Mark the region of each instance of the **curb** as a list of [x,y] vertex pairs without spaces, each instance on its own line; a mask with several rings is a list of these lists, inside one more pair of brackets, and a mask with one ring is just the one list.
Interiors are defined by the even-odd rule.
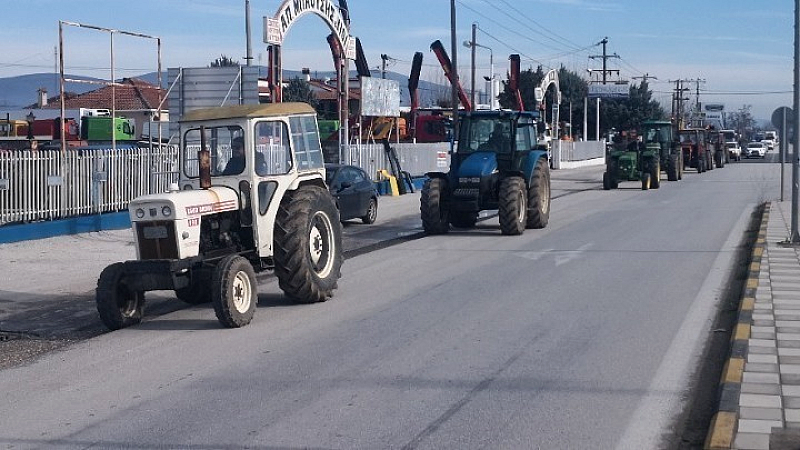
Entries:
[[755,303],[755,294],[757,289],[762,259],[766,245],[765,238],[771,203],[765,204],[756,241],[753,247],[744,294],[740,302],[737,321],[731,337],[731,343],[730,356],[723,369],[720,381],[720,389],[718,410],[712,418],[704,446],[704,450],[728,450],[732,449],[737,429],[741,386],[748,350],[752,316]]

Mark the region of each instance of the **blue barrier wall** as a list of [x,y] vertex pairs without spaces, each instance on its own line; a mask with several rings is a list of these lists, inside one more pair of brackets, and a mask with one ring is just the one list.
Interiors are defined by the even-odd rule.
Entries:
[[127,211],[110,213],[59,220],[37,222],[25,224],[14,224],[0,227],[0,243],[8,243],[47,238],[57,236],[116,229],[131,228],[129,215]]

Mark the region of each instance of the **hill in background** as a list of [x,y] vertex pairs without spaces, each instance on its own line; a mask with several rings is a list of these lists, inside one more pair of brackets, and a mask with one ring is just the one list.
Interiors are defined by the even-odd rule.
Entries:
[[[0,114],[5,110],[18,110],[35,103],[37,99],[37,90],[43,88],[47,90],[49,98],[55,96],[59,91],[59,78],[57,74],[49,73],[38,73],[4,78],[0,78]],[[436,99],[444,93],[444,97],[449,98],[449,87],[426,81],[421,79],[419,85],[420,105],[425,106],[433,105]],[[392,72],[386,72],[386,78],[396,81],[400,84],[402,106],[409,106],[408,76]],[[73,83],[66,83],[65,91],[79,94],[100,88],[101,84]],[[135,77],[157,85],[157,72],[152,72]],[[335,72],[312,72],[312,76],[318,79],[335,78]],[[285,80],[303,76],[300,71],[285,70],[283,75]],[[96,78],[67,75],[68,78],[101,81]],[[162,73],[162,86],[168,90],[167,79],[167,71]],[[264,75],[267,71],[266,68],[262,68]],[[353,71],[352,76],[357,75]]]

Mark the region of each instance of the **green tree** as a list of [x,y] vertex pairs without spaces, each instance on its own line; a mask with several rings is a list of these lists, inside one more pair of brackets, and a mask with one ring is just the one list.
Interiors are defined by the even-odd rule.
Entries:
[[283,88],[282,96],[284,102],[304,102],[309,104],[316,109],[318,109],[318,102],[313,92],[310,87],[309,83],[297,77],[290,79],[287,86]]
[[210,67],[223,67],[240,66],[239,62],[223,54],[215,60],[211,62]]
[[667,118],[665,112],[659,103],[652,99],[652,93],[647,82],[643,80],[639,85],[634,84],[629,87],[629,97],[625,99],[612,99],[601,101],[601,135],[613,128],[619,131],[639,129],[643,121],[653,119],[658,120]]

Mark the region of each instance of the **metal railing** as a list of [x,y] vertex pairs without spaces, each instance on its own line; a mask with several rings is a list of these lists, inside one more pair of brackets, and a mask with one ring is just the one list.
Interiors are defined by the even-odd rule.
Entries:
[[80,150],[54,151],[20,151],[0,153],[0,226],[7,224],[59,219],[84,215],[125,210],[130,201],[140,195],[167,191],[170,184],[178,181],[178,149],[175,145],[149,149],[133,147],[129,148]]
[[[449,164],[449,156],[448,152],[450,144],[446,142],[441,143],[418,144],[408,143],[391,143],[390,146],[395,150],[402,170],[409,173],[413,177],[423,176],[426,172],[437,171],[447,171]],[[364,144],[351,146],[351,163],[361,167],[371,176],[378,181],[378,172],[383,169],[389,170],[391,166],[383,144]]]

